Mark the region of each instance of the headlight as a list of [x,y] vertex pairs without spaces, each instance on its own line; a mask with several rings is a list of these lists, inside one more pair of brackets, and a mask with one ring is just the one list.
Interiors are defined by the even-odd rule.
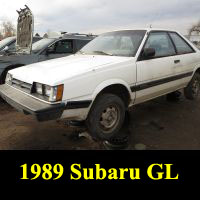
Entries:
[[38,83],[35,83],[35,92],[43,97],[50,102],[55,102],[60,101],[62,100],[64,85],[52,86],[50,86]]
[[44,87],[44,94],[48,97],[50,97],[52,92],[52,87],[51,87],[47,85]]
[[7,83],[12,82],[13,76],[11,74],[7,73],[6,79],[5,82]]
[[41,96],[43,93],[43,85],[39,83],[36,83],[36,93],[40,94]]

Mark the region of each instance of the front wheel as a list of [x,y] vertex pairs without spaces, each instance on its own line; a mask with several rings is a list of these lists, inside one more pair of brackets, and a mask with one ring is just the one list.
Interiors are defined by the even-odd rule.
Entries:
[[92,107],[87,119],[87,124],[88,130],[92,137],[96,139],[104,140],[108,140],[118,135],[121,128],[123,124],[125,117],[125,112],[126,110],[125,105],[121,98],[113,94],[101,94],[103,95],[99,96]]
[[184,90],[185,97],[190,100],[195,100],[199,97],[200,89],[200,74],[198,73],[194,74],[194,75],[191,81],[188,85]]

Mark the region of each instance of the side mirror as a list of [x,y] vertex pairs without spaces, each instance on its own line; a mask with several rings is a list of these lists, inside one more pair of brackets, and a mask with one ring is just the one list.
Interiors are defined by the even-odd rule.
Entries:
[[145,48],[143,52],[143,57],[148,59],[149,58],[150,58],[154,57],[156,53],[154,48]]

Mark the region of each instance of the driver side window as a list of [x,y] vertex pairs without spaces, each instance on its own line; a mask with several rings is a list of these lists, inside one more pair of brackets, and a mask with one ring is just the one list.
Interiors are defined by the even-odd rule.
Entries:
[[73,48],[72,41],[68,40],[61,40],[59,41],[58,41],[49,47],[48,50],[53,54],[60,54],[69,53],[73,53]]
[[166,32],[151,32],[144,48],[151,48],[155,49],[155,54],[154,58],[159,57],[171,56],[176,54],[176,52],[171,40]]

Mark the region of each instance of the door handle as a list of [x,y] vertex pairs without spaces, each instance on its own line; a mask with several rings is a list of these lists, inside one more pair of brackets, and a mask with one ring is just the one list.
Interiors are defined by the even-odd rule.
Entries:
[[180,60],[174,60],[175,65],[176,64],[180,63]]

